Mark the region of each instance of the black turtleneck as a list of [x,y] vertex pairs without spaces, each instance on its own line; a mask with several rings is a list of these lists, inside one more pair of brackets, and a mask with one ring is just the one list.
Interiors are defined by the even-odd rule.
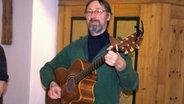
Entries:
[[5,54],[4,50],[2,46],[0,46],[0,80],[4,81],[8,81],[7,68],[7,63]]
[[88,39],[88,61],[91,62],[93,61],[93,59],[102,48],[109,43],[109,33],[107,31],[106,29],[106,31],[98,36],[93,36],[89,34]]

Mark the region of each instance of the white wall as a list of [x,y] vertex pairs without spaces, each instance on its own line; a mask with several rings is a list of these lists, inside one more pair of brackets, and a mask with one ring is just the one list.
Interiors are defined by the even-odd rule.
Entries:
[[[58,2],[58,0],[13,0],[13,40],[12,45],[3,45],[5,50],[8,64],[8,73],[10,77],[8,89],[4,97],[4,104],[43,104],[45,103],[44,99],[45,93],[41,85],[39,74],[40,69],[46,61],[49,61],[55,55],[56,51],[56,46],[57,24]],[[2,4],[0,1],[0,8]],[[2,17],[0,14],[0,19]],[[2,7],[1,10],[2,12]]]
[[39,73],[40,69],[45,63],[47,61],[51,60],[51,58],[53,58],[56,52],[56,42],[57,28],[57,24],[58,4],[58,0],[34,0],[33,5],[33,17],[32,40],[32,45],[31,49],[32,53],[31,58],[31,74],[30,93],[30,103],[28,104],[45,104],[45,99],[44,101],[45,93],[42,87],[41,86]]

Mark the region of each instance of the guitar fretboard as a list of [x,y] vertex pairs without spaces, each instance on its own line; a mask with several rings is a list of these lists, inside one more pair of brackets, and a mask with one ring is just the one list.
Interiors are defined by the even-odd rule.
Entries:
[[[103,64],[105,60],[104,61],[104,57],[106,54],[106,53],[100,57],[96,60],[89,65],[91,66],[88,67],[76,76],[75,77],[75,83],[77,84],[78,83],[90,73],[95,70]],[[118,49],[114,46],[112,49],[112,51],[116,52],[117,50]]]
[[75,77],[75,83],[77,84],[78,83],[90,73],[96,69],[104,63],[104,59],[105,53],[104,55],[98,58],[98,59],[91,63],[89,67],[88,67],[76,76]]

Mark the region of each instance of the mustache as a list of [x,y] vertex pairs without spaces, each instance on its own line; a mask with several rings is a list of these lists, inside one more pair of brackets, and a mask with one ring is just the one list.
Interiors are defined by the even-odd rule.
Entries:
[[91,18],[89,22],[99,22],[97,23],[101,22],[97,19]]

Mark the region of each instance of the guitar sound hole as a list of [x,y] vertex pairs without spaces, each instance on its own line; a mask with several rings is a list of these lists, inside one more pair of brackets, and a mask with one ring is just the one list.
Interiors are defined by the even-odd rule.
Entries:
[[74,90],[75,85],[75,81],[73,77],[71,77],[68,81],[68,85],[67,83],[68,88],[68,92],[72,92],[73,88]]

